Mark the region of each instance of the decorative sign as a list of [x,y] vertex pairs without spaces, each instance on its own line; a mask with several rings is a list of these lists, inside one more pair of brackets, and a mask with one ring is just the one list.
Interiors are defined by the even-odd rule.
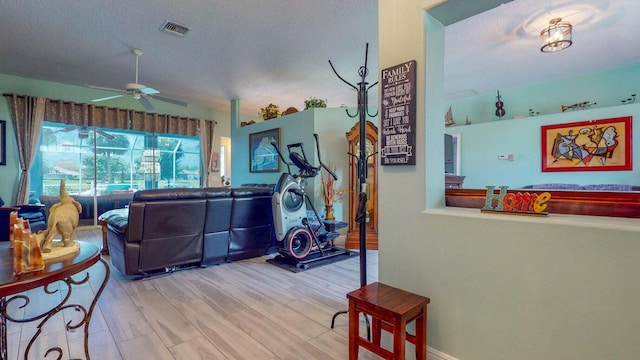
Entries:
[[513,215],[547,216],[549,212],[544,212],[547,206],[546,202],[550,200],[551,196],[550,192],[544,192],[540,194],[525,192],[507,193],[508,186],[499,186],[500,192],[494,195],[495,186],[486,186],[487,190],[485,200],[485,204],[480,212],[501,213]]
[[220,172],[220,153],[218,152],[212,152],[211,155],[210,171],[213,172]]
[[381,123],[381,165],[415,165],[416,161],[413,151],[415,144],[416,106],[416,61],[414,60],[382,70],[381,83],[382,90]]

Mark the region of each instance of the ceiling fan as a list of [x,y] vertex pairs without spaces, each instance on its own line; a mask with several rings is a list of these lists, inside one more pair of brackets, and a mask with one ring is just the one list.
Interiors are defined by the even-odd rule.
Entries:
[[135,83],[127,83],[124,90],[88,85],[86,87],[123,93],[121,94],[90,100],[93,102],[97,102],[109,100],[125,96],[130,96],[139,101],[144,108],[148,111],[154,110],[154,107],[149,100],[151,98],[181,106],[187,106],[188,104],[184,102],[164,97],[158,95],[160,92],[154,89],[138,83],[138,66],[139,58],[142,54],[141,49],[134,48],[132,51],[136,58],[135,67]]
[[[77,130],[78,132],[78,138],[81,139],[86,139],[89,137],[91,129],[87,126],[69,126],[55,132],[69,132]],[[95,130],[96,133],[110,140],[114,140],[115,136],[104,131],[99,130]]]

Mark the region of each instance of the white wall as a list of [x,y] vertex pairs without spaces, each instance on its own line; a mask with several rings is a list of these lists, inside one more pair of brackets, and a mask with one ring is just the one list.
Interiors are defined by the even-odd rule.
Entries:
[[482,214],[476,209],[448,209],[430,205],[443,197],[442,174],[442,142],[444,103],[433,91],[441,85],[429,83],[443,80],[425,70],[425,64],[434,65],[426,56],[439,56],[443,49],[437,39],[435,48],[423,46],[428,39],[445,31],[422,10],[437,1],[417,0],[379,0],[379,65],[382,69],[413,59],[418,61],[418,97],[427,96],[426,101],[418,101],[417,166],[381,168],[379,182],[380,217],[379,230],[379,281],[430,297],[428,324],[429,346],[458,359],[634,359],[640,351],[637,336],[639,320],[640,287],[635,277],[640,271],[640,263],[635,259],[640,250],[640,227],[636,220],[558,215],[552,214],[547,218],[536,218]]

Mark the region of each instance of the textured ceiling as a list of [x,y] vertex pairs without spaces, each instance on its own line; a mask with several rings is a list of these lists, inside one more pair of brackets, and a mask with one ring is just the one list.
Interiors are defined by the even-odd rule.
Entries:
[[[292,106],[303,108],[303,101],[312,96],[328,100],[329,106],[356,105],[356,92],[335,77],[328,63],[330,59],[342,77],[354,84],[359,80],[357,70],[364,62],[365,44],[369,43],[369,81],[374,83],[377,72],[377,0],[333,0],[313,1],[285,0],[200,0],[179,1],[157,0],[84,0],[0,0],[0,73],[77,85],[93,85],[120,89],[135,79],[135,58],[131,52],[132,48],[141,48],[139,82],[160,91],[161,95],[214,109],[229,110],[229,99],[240,99],[243,113],[255,114],[258,108],[273,102],[284,108]],[[556,77],[608,69],[640,61],[639,32],[640,0],[604,1],[515,0],[471,18],[451,24],[446,28],[445,91],[452,97],[510,87]],[[538,33],[551,17],[562,17],[574,24],[574,46],[556,54],[540,54]],[[165,34],[158,29],[167,19],[192,27],[184,38]],[[371,92],[371,99],[377,98],[377,86]],[[453,6],[448,12],[459,11]]]
[[[607,70],[640,62],[640,0],[592,0],[586,1],[564,0],[516,0],[447,27],[445,47],[445,93],[454,98],[458,94],[479,93],[566,77]],[[540,31],[548,25],[549,20],[559,17],[573,25],[573,46],[556,53],[540,53]]]

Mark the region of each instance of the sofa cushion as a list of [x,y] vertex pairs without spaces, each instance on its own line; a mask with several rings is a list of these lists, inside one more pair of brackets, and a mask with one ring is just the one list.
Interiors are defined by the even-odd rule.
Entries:
[[229,242],[229,232],[232,204],[231,189],[224,187],[205,188],[206,204],[206,214],[204,232],[204,238],[202,256],[202,266],[222,263],[226,261],[228,252]]
[[111,218],[110,218],[107,223],[112,228],[120,233],[125,234],[127,230],[128,226],[128,217],[122,216],[115,216]]
[[275,245],[275,237],[273,232],[272,203],[272,190],[266,187],[242,187],[232,189],[233,203],[230,226],[229,230],[230,234],[228,260],[233,261],[256,256],[261,256],[269,252]]
[[101,222],[105,222],[113,229],[117,231],[122,234],[125,234],[127,230],[129,210],[127,207],[122,209],[118,209],[110,210],[100,215],[97,219]]

